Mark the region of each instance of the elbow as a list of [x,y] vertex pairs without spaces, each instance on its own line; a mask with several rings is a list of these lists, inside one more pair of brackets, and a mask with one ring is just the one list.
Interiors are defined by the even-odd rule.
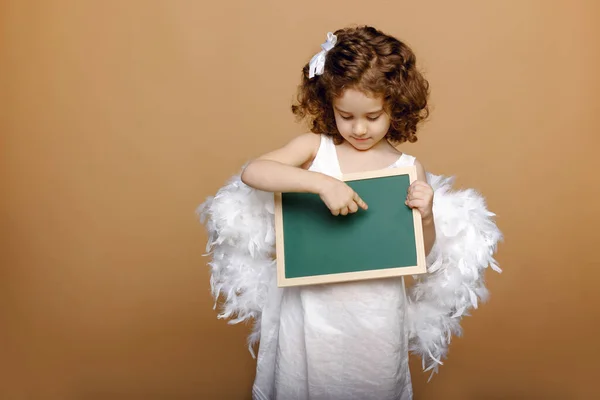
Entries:
[[251,182],[253,181],[252,177],[253,173],[253,167],[254,161],[252,161],[246,165],[242,171],[241,175],[240,176],[241,181],[245,184],[251,186]]
[[251,165],[248,165],[243,169],[241,174],[240,177],[241,181],[245,184],[248,185],[248,167]]

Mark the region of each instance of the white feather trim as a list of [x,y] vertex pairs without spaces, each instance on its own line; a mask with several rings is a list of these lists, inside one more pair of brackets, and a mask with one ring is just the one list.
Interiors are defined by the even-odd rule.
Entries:
[[276,272],[274,257],[275,238],[273,194],[256,190],[244,184],[238,175],[234,177],[212,197],[208,198],[197,210],[201,222],[205,224],[208,232],[207,252],[212,258],[209,264],[211,271],[210,283],[216,309],[219,296],[224,300],[218,318],[228,319],[230,324],[254,321],[254,326],[248,341],[250,351],[254,355],[252,347],[260,338],[260,316]]
[[427,258],[428,274],[415,276],[415,283],[409,292],[408,321],[409,341],[410,350],[422,358],[425,371],[437,372],[447,354],[452,335],[461,335],[460,320],[473,308],[477,308],[479,301],[486,301],[488,297],[484,279],[485,269],[489,266],[497,272],[502,272],[493,257],[502,235],[493,220],[494,214],[488,211],[483,197],[472,189],[451,192],[452,179],[428,174],[428,181],[435,191],[433,209],[436,227],[436,243]]
[[[436,243],[427,258],[428,274],[415,276],[416,280],[408,295],[407,324],[411,351],[422,358],[424,371],[436,372],[446,356],[452,335],[461,335],[460,320],[473,308],[477,308],[479,301],[485,301],[489,295],[484,283],[484,271],[489,265],[497,272],[501,271],[493,257],[498,242],[503,237],[492,219],[494,214],[488,211],[483,197],[473,190],[451,191],[453,179],[428,174],[428,180],[435,191],[433,208],[436,226]],[[208,198],[197,210],[201,220],[206,226],[209,236],[206,252],[213,257],[209,263],[211,270],[211,287],[216,306],[220,296],[224,302],[218,317],[228,319],[231,324],[254,320],[253,330],[249,338],[250,352],[260,336],[260,318],[269,290],[276,286],[274,251],[275,240],[273,194],[249,188],[238,176],[234,177],[212,197]]]

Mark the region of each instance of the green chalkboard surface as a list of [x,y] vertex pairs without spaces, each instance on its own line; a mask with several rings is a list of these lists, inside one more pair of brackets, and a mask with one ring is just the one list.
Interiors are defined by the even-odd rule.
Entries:
[[389,277],[425,272],[423,241],[419,213],[405,206],[406,192],[416,174],[414,167],[404,167],[363,174],[346,175],[343,180],[358,193],[369,206],[368,210],[360,210],[356,213],[345,216],[333,216],[318,195],[306,193],[283,193],[276,196],[276,213],[278,280],[279,286],[303,285]]

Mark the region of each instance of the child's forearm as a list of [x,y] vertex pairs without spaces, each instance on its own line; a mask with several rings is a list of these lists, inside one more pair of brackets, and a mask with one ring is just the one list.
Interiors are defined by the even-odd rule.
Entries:
[[425,219],[422,220],[425,252],[427,256],[429,254],[435,242],[436,238],[435,224],[432,216],[431,218]]
[[324,182],[327,178],[326,175],[281,163],[276,161],[266,160],[255,160],[248,165],[243,172],[241,178],[244,183],[256,189],[271,192],[305,192],[319,194]]

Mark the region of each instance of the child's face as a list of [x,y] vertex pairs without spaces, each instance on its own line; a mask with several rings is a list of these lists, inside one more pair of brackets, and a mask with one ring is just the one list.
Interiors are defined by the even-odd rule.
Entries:
[[371,97],[360,91],[353,89],[346,89],[341,96],[335,99],[333,103],[336,125],[342,137],[358,150],[368,150],[385,137],[388,131],[390,124],[390,119],[384,107],[384,102],[382,97]]

